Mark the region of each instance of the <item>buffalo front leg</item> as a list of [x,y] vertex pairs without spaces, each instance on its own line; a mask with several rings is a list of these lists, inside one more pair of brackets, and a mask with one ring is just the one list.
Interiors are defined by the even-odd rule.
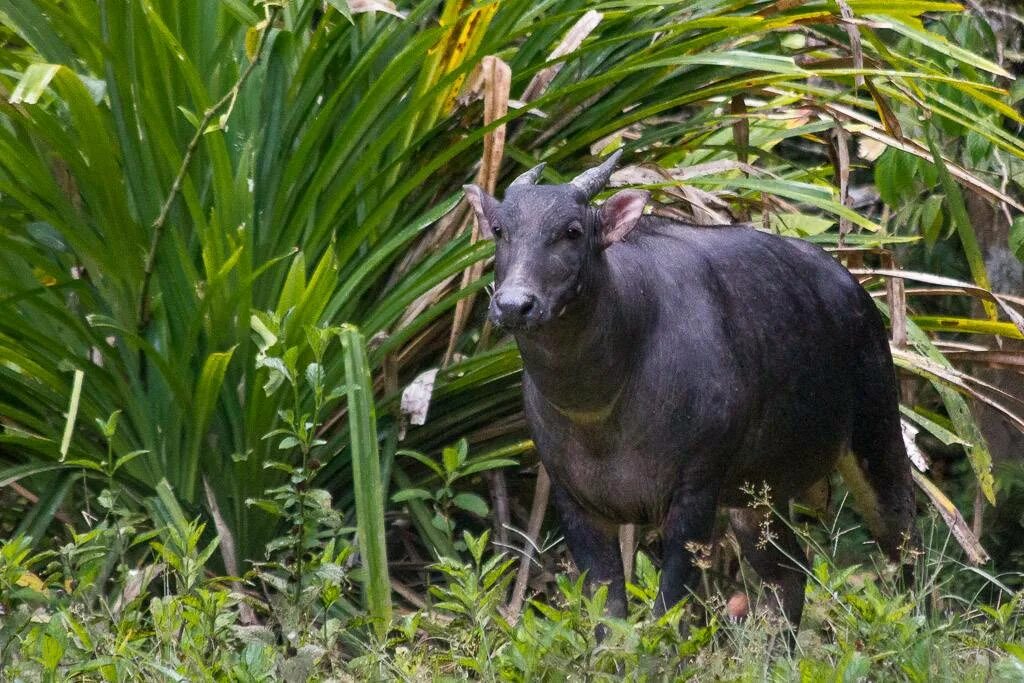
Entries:
[[592,593],[599,585],[606,585],[608,589],[606,609],[611,616],[623,619],[627,613],[624,572],[619,543],[617,525],[596,519],[573,500],[560,485],[553,481],[552,488],[554,502],[559,515],[567,544],[574,561],[580,571],[585,572],[587,590]]
[[662,527],[663,555],[662,574],[654,611],[656,616],[662,615],[681,600],[694,592],[698,586],[700,574],[699,562],[710,552],[710,542],[713,531],[718,492],[712,493],[706,489],[702,491],[681,492],[676,495],[671,503]]

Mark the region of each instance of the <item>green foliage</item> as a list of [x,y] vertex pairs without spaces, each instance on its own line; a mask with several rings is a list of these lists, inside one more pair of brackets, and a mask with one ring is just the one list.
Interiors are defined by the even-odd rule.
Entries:
[[[167,524],[155,529],[137,526],[129,511],[113,510],[102,527],[145,550],[131,570],[121,564],[109,580],[96,580],[89,567],[106,564],[110,533],[77,534],[61,552],[34,552],[24,536],[0,542],[0,672],[6,680],[77,677],[86,680],[328,680],[346,676],[376,680],[459,678],[515,681],[584,678],[590,680],[914,680],[1014,680],[1024,668],[1022,596],[987,578],[1000,597],[991,603],[957,597],[973,570],[959,568],[944,552],[944,534],[927,536],[934,542],[917,564],[920,584],[911,595],[896,588],[892,573],[859,566],[840,568],[828,549],[850,534],[835,519],[825,533],[798,530],[813,552],[803,627],[792,653],[786,645],[786,625],[757,609],[743,622],[730,621],[715,598],[702,605],[707,619],[681,631],[682,619],[693,620],[684,602],[658,619],[651,618],[660,573],[644,553],[638,554],[627,619],[618,620],[605,615],[606,588],[588,596],[581,577],[558,576],[554,592],[534,596],[518,619],[511,622],[503,610],[516,559],[492,551],[487,532],[477,538],[464,532],[465,559],[443,558],[431,568],[436,577],[427,607],[392,617],[380,638],[374,620],[349,605],[357,592],[351,574],[353,547],[340,536],[310,542],[298,603],[293,598],[293,576],[271,561],[240,577],[221,577],[209,572],[212,548],[201,540],[201,522],[180,518],[172,503]],[[919,596],[941,595],[945,607],[929,616]],[[771,599],[748,586],[753,605]],[[295,534],[286,534],[277,545],[290,548]]]
[[454,540],[455,522],[454,513],[460,510],[484,519],[489,513],[489,507],[485,500],[475,493],[464,491],[458,492],[455,485],[458,481],[480,473],[516,464],[515,460],[503,456],[523,449],[523,445],[504,448],[470,459],[468,441],[462,439],[454,445],[443,448],[441,462],[436,462],[425,455],[414,451],[400,450],[397,454],[418,461],[432,472],[439,481],[434,491],[421,488],[404,488],[392,496],[392,501],[397,503],[410,502],[430,505],[433,513],[429,524],[443,534],[448,544],[456,550],[466,550],[464,542]]
[[382,636],[391,617],[391,588],[389,582],[385,541],[383,489],[377,443],[377,434],[372,383],[368,366],[364,340],[357,330],[350,326],[343,326],[339,332],[345,356],[349,420],[355,500],[359,545],[366,574],[366,607],[376,626],[378,636]]
[[[355,327],[306,327],[305,338],[313,357],[301,372],[297,364],[301,347],[282,348],[281,321],[272,315],[254,316],[253,324],[261,332],[260,353],[257,363],[270,373],[263,389],[268,395],[281,391],[292,396],[293,406],[279,413],[284,426],[267,433],[263,438],[276,440],[279,452],[298,451],[298,464],[275,460],[264,465],[287,474],[287,483],[267,490],[267,497],[249,500],[248,504],[281,519],[291,531],[267,544],[267,562],[261,565],[265,570],[276,570],[276,585],[288,587],[294,619],[298,625],[313,619],[310,609],[318,597],[325,601],[323,608],[329,610],[342,598],[338,584],[326,591],[316,589],[332,577],[339,581],[347,576],[341,567],[349,558],[351,547],[336,548],[336,540],[344,531],[340,514],[332,507],[332,496],[327,490],[315,486],[315,478],[331,454],[321,436],[323,413],[344,395],[350,417],[356,504],[356,533],[361,558],[364,595],[363,605],[381,634],[391,615],[391,599],[384,539],[382,492],[371,383],[366,366],[365,343]],[[331,388],[323,365],[334,337],[341,338],[346,384]]]

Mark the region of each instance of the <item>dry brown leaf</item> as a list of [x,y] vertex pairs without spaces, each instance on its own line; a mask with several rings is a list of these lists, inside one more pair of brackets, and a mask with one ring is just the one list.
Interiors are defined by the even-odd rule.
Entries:
[[[208,508],[212,516],[220,543],[220,554],[224,561],[225,569],[231,577],[239,577],[240,575],[237,559],[235,542],[229,526],[224,519],[215,495],[205,475],[203,475],[203,486]],[[256,622],[256,617],[251,607],[243,602],[238,604],[240,617],[243,624],[251,624]],[[241,585],[238,581],[233,583],[237,590],[241,590]]]
[[905,282],[903,278],[891,277],[886,279],[886,289],[891,318],[892,342],[898,348],[907,348],[907,308],[905,290]]
[[[826,103],[821,106],[826,111],[838,114],[867,125],[860,130],[861,134],[876,141],[912,154],[928,161],[933,161],[931,153],[924,145],[908,138],[898,139],[884,132],[881,124],[855,109],[834,103]],[[944,159],[945,164],[951,174],[965,185],[980,193],[1005,203],[1024,213],[1024,206],[1010,196],[970,173],[950,159]],[[781,95],[782,91],[770,89]]]
[[775,3],[757,12],[758,15],[766,17],[801,6],[807,0],[778,0]]
[[[730,111],[734,119],[732,124],[733,140],[738,160],[741,164],[746,165],[749,158],[749,134],[750,128],[747,116],[747,107],[744,97],[741,92],[732,98],[730,104]],[[746,204],[740,204],[737,210],[738,216],[741,221],[746,222],[750,220],[750,212]]]
[[[849,186],[850,165],[849,150],[849,135],[840,120],[834,118],[833,138],[829,141],[833,152],[833,161],[835,168],[835,174],[839,191],[840,203],[846,207],[850,207]],[[842,247],[845,236],[852,231],[852,221],[848,218],[842,215],[839,220],[839,243]]]
[[898,119],[892,110],[887,101],[881,94],[872,81],[868,78],[866,84],[882,120],[889,135],[897,139],[902,140],[904,136]]
[[957,350],[953,349],[945,352],[947,359],[952,362],[983,363],[994,367],[1011,368],[1024,368],[1024,353],[998,350]]
[[677,180],[687,180],[693,178],[716,174],[732,170],[738,170],[750,175],[763,175],[762,171],[751,165],[731,160],[718,160],[685,167],[677,167],[670,170],[671,176]]
[[141,570],[135,569],[129,571],[122,591],[110,609],[114,615],[119,615],[126,605],[137,598],[150,583],[165,570],[166,565],[162,563],[146,564]]
[[547,509],[550,495],[550,479],[543,465],[539,465],[528,525],[527,536],[527,543],[523,551],[517,576],[512,596],[504,611],[509,623],[514,624],[518,619],[525,601],[525,595],[529,579],[530,563],[539,538],[544,516]]
[[923,272],[888,269],[867,269],[862,268],[850,270],[853,274],[905,279],[929,284],[938,285],[950,288],[950,293],[960,293],[996,303],[1024,336],[1024,316],[1009,305],[1008,301],[1016,299],[1007,295],[999,294],[973,284],[955,279]]
[[749,154],[749,122],[747,118],[747,109],[745,100],[743,94],[737,94],[731,99],[730,106],[730,112],[734,119],[732,126],[734,144],[736,148],[737,156],[740,163],[745,164],[748,162]]
[[952,368],[948,368],[918,354],[891,348],[893,359],[897,366],[901,366],[907,369],[913,369],[926,376],[932,377],[960,390],[975,399],[993,408],[1005,416],[1014,427],[1020,431],[1024,432],[1024,419],[1001,403],[971,386],[972,382],[998,394],[1004,395],[1012,400],[1019,400],[990,384],[984,382],[975,377]]
[[[575,51],[600,23],[604,15],[594,10],[589,10],[573,25],[559,44],[548,56],[548,62],[557,60]],[[541,96],[564,65],[563,60],[541,70],[533,77],[520,98],[524,102],[529,102]]]
[[[864,59],[860,33],[858,26],[851,21],[854,19],[854,14],[846,0],[836,0],[841,15],[843,19],[843,25],[850,40],[850,47],[854,63],[854,69],[863,70],[864,66]],[[858,74],[855,78],[855,85],[859,88],[864,82],[864,77]]]
[[232,576],[240,576],[236,558],[236,548],[233,536],[221,513],[217,499],[206,477],[203,476],[203,485],[208,507],[211,513],[220,542],[221,554],[228,574]]
[[910,470],[914,480],[925,493],[943,518],[959,545],[963,548],[972,564],[980,565],[990,560],[987,552],[973,533],[960,512],[944,493],[930,480],[926,476],[915,470]]
[[[484,126],[507,116],[511,82],[511,68],[498,57],[488,55],[483,58],[480,69],[484,99]],[[484,136],[483,154],[476,182],[488,192],[494,195],[505,147],[506,125],[502,124]],[[454,311],[451,331],[443,365],[447,366],[451,361],[457,342],[464,329],[476,296],[468,296],[458,301]],[[463,288],[482,276],[485,263],[476,262],[464,271],[461,282]],[[482,237],[474,215],[471,241],[475,243]]]
[[[608,184],[613,187],[628,185],[651,185],[672,182],[677,183],[685,179],[732,170],[744,170],[754,174],[758,173],[757,168],[731,160],[721,160],[670,171],[651,166],[628,166],[614,172]],[[705,190],[682,184],[660,188],[659,191],[686,203],[691,209],[689,217],[681,213],[677,216],[670,207],[657,206],[653,209],[654,213],[685,222],[688,220],[697,225],[722,225],[734,222],[727,203],[714,194]]]

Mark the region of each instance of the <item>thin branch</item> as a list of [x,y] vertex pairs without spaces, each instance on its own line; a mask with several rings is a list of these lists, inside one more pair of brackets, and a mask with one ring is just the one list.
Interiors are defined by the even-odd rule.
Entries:
[[485,474],[492,500],[493,507],[495,514],[495,539],[496,543],[508,544],[509,540],[507,529],[511,522],[509,499],[505,475],[501,470],[493,470]]
[[228,106],[226,117],[230,115],[239,93],[259,62],[273,25],[280,10],[280,6],[274,6],[268,11],[258,44],[252,60],[247,66],[231,89],[212,106],[207,109],[186,149],[179,169],[168,194],[152,227],[151,242],[146,256],[139,305],[138,332],[141,337],[150,321],[149,297],[149,288],[155,266],[157,251],[169,213],[180,191],[192,159],[207,128],[219,111]]
[[[8,486],[18,495],[25,499],[33,505],[39,503],[39,497],[31,491],[16,482],[11,482]],[[54,514],[55,518],[64,524],[71,526],[74,522],[64,511],[57,510]]]
[[390,580],[392,589],[416,608],[422,610],[428,608],[428,604],[424,601],[422,597],[409,587],[396,579],[393,578]]
[[632,524],[627,524],[619,526],[619,544],[623,567],[625,582],[632,582],[633,578],[634,561],[637,544],[636,539],[636,525]]
[[530,541],[527,545],[521,561],[511,600],[505,610],[507,619],[511,623],[515,623],[520,615],[524,602],[529,579],[530,564],[532,559],[533,551],[536,546],[550,494],[550,479],[543,465],[539,466],[527,533]]

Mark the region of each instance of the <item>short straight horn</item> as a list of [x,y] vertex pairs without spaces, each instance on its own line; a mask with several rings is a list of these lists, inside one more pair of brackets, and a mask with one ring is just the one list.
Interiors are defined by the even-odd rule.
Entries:
[[571,184],[581,190],[589,200],[605,187],[623,152],[621,148],[608,157],[601,165],[584,172],[572,180]]
[[547,163],[542,162],[519,176],[510,183],[509,187],[520,185],[532,185],[536,184]]

